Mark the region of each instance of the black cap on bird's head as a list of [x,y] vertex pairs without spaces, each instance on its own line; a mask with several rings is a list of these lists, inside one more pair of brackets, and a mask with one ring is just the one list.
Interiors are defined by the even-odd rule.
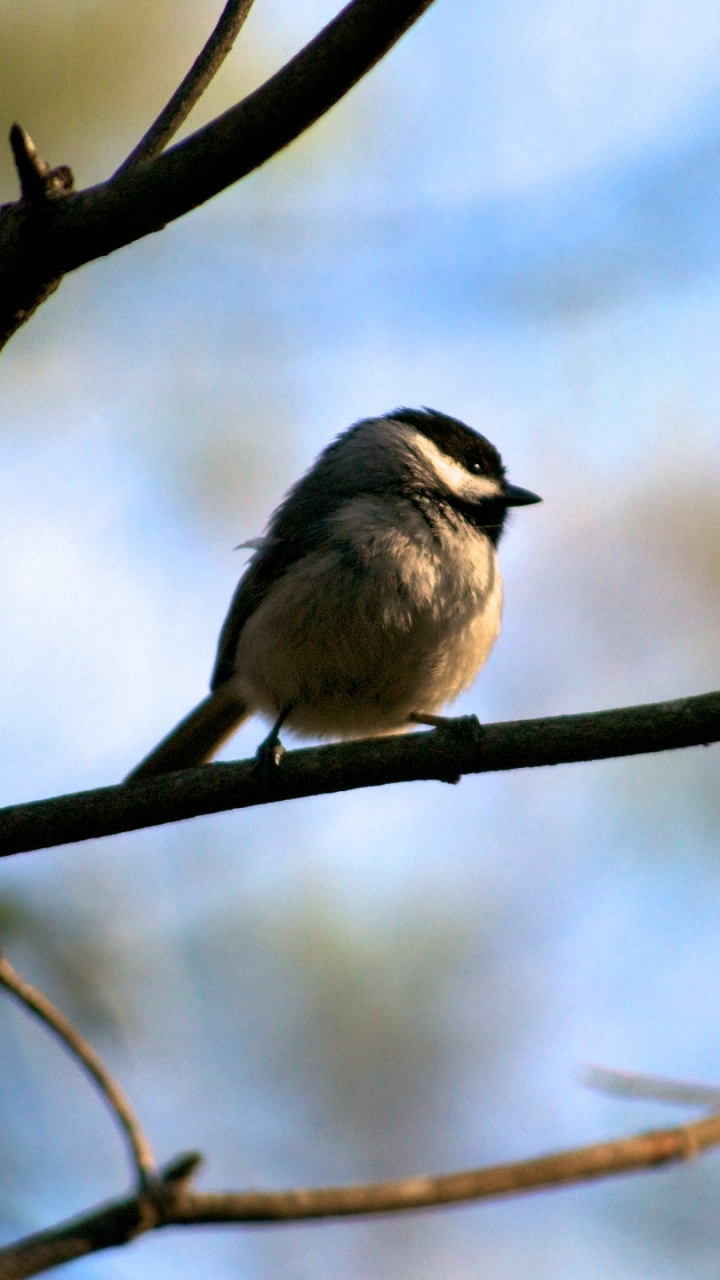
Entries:
[[[324,538],[329,522],[343,505],[362,496],[400,494],[421,505],[429,519],[434,505],[452,508],[497,544],[509,508],[542,501],[535,494],[508,483],[500,453],[484,436],[452,417],[427,408],[399,408],[385,415],[358,421],[335,438],[321,453],[309,471],[292,487],[270,521],[269,534],[285,547],[301,543],[306,549],[314,538]],[[411,436],[411,448],[397,448],[399,435]]]
[[457,419],[426,407],[419,409],[400,408],[386,415],[388,420],[396,421],[415,428],[433,442],[441,452],[461,464],[469,471],[500,480],[504,480],[505,468],[498,450],[485,437]]
[[420,409],[400,408],[386,415],[388,420],[399,422],[411,427],[418,431],[434,444],[441,453],[463,468],[471,476],[484,477],[497,482],[497,491],[485,501],[492,501],[494,506],[504,508],[534,504],[543,501],[540,497],[530,491],[511,484],[507,480],[501,457],[494,445],[485,437],[459,420],[424,406]]

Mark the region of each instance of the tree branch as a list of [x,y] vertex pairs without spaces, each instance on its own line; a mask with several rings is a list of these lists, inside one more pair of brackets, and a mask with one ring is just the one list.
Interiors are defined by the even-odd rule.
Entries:
[[0,856],[165,824],[201,815],[315,795],[417,780],[459,781],[462,775],[618,757],[707,744],[720,740],[720,691],[674,701],[585,714],[477,726],[473,717],[462,718],[431,732],[362,740],[287,752],[273,777],[259,773],[254,760],[213,764],[123,784],[0,809]]
[[581,1074],[581,1081],[587,1086],[600,1092],[630,1099],[652,1100],[684,1106],[696,1106],[712,1111],[720,1111],[720,1087],[674,1080],[643,1073],[614,1070],[595,1065],[588,1065]]
[[26,981],[17,973],[4,955],[0,951],[0,984],[15,996],[22,1005],[36,1015],[60,1039],[71,1054],[91,1077],[113,1113],[127,1141],[140,1189],[145,1188],[149,1181],[157,1177],[157,1166],[149,1143],[128,1099],[92,1047],[68,1019],[58,1010],[44,994]]
[[63,274],[165,226],[242,178],[290,143],[333,106],[379,60],[432,2],[428,0],[354,0],[280,71],[246,99],[185,140],[147,162],[121,172],[107,182],[80,192],[63,191],[63,198],[45,202],[43,207],[28,208],[22,201],[0,209],[0,347],[58,283]]
[[720,1142],[720,1116],[715,1115],[684,1126],[660,1130],[526,1160],[440,1176],[420,1176],[384,1183],[276,1192],[194,1192],[187,1186],[197,1158],[187,1156],[169,1166],[143,1194],[103,1205],[71,1221],[36,1234],[0,1250],[0,1280],[20,1280],[97,1251],[124,1244],[144,1232],[165,1226],[193,1226],[223,1223],[272,1224],[422,1209],[564,1186],[655,1167],[691,1158]]
[[201,52],[177,89],[145,135],[116,172],[115,176],[130,169],[160,153],[179,129],[233,47],[234,42],[252,7],[253,0],[228,0],[216,26]]

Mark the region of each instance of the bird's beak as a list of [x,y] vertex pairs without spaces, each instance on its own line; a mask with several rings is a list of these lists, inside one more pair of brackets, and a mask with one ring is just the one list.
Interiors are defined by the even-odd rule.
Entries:
[[520,506],[529,505],[541,502],[543,500],[539,496],[525,489],[506,483],[503,490],[502,499],[503,503],[507,506]]

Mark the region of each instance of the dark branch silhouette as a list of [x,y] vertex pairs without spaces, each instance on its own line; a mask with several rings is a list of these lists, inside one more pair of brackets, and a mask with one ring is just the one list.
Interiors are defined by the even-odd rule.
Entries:
[[0,856],[179,821],[196,816],[308,796],[417,780],[459,781],[462,775],[625,756],[707,744],[720,740],[720,691],[674,701],[585,714],[481,725],[472,717],[461,718],[431,732],[364,740],[287,752],[273,777],[258,770],[255,760],[213,764],[128,783],[0,809]]
[[75,1027],[52,1003],[44,993],[35,988],[18,974],[4,955],[0,951],[0,984],[13,994],[20,1003],[49,1027],[93,1080],[113,1113],[126,1139],[135,1169],[140,1191],[157,1175],[157,1168],[151,1147],[129,1101],[96,1052]]
[[526,1160],[438,1176],[418,1176],[385,1183],[273,1192],[194,1192],[187,1183],[199,1160],[194,1153],[174,1161],[141,1194],[100,1206],[77,1218],[0,1249],[0,1280],[20,1280],[90,1253],[124,1244],[145,1232],[166,1226],[195,1226],[222,1223],[279,1225],[290,1222],[422,1209],[559,1187],[647,1169],[691,1158],[720,1143],[720,1116],[714,1115],[686,1125],[654,1131]]
[[58,195],[64,194],[73,188],[73,176],[71,170],[65,165],[51,170],[46,162],[38,152],[34,142],[27,132],[16,123],[10,129],[10,142],[20,184],[22,201],[28,205],[39,204]]
[[20,327],[67,273],[165,226],[247,175],[289,144],[333,106],[387,52],[432,0],[353,0],[305,48],[255,92],[196,133],[150,160],[122,171],[105,183],[80,191],[62,190],[62,197],[34,205],[23,200],[0,209],[0,346]]
[[121,173],[134,167],[160,153],[179,129],[217,72],[233,46],[234,42],[250,11],[254,0],[228,0],[214,30],[186,76],[145,135],[116,172]]

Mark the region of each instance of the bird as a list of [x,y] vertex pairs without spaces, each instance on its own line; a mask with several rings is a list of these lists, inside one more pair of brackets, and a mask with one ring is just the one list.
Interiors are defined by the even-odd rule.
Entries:
[[265,536],[243,544],[253,552],[233,596],[220,636],[208,695],[129,774],[126,782],[207,763],[245,720],[257,713],[273,723],[256,756],[264,768],[279,763],[283,750],[279,735],[283,725],[302,738],[343,739],[399,733],[417,724],[443,725],[441,711],[471,684],[488,657],[500,627],[504,591],[495,553],[510,509],[540,502],[538,495],[509,483],[499,452],[484,436],[455,417],[426,408],[402,408],[354,423],[325,448],[305,475],[291,488],[270,519]]

